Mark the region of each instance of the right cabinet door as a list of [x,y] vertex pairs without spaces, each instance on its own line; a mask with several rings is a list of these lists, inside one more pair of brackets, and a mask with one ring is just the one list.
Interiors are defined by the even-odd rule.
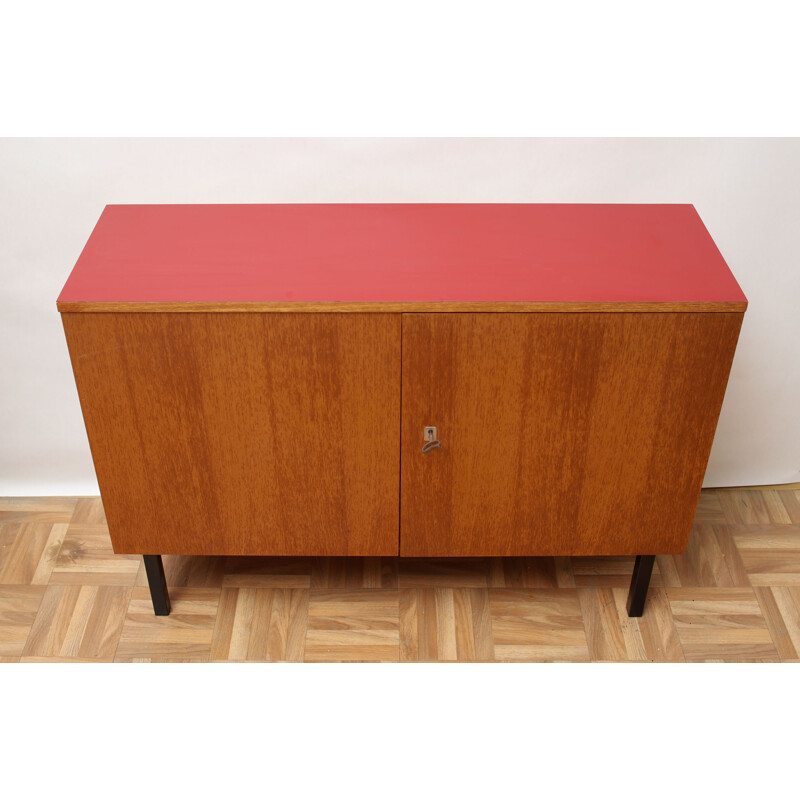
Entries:
[[[619,555],[680,553],[686,547],[742,319],[742,313],[461,313],[403,314],[402,329],[401,556]],[[426,427],[435,427],[441,446],[423,451]]]

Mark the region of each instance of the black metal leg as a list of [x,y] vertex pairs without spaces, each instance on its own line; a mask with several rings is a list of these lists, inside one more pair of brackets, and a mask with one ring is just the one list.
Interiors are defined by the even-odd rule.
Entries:
[[655,556],[651,555],[647,556],[637,556],[635,562],[627,603],[627,609],[629,617],[641,617],[643,612],[655,560]]
[[153,607],[155,615],[162,616],[170,615],[170,602],[163,565],[162,559],[160,555],[143,555],[144,563],[150,590]]

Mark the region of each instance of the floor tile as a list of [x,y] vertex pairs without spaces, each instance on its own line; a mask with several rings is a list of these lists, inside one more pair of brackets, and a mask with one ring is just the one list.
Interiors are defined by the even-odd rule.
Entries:
[[35,619],[45,591],[45,586],[0,586],[0,656],[17,657],[22,654],[25,644]]
[[777,658],[778,654],[753,589],[704,589],[684,588],[666,590],[681,645],[687,659],[710,658]]
[[571,589],[533,589],[525,590],[503,589],[490,589],[489,593],[493,635],[496,660],[524,660],[588,661],[590,656],[577,590]]
[[134,586],[141,562],[141,556],[114,554],[107,529],[102,525],[87,525],[71,523],[67,531],[50,577],[50,584],[71,585],[105,585]]
[[800,586],[781,586],[769,587],[765,586],[753,588],[770,633],[779,655],[783,659],[797,659],[800,655]]
[[776,526],[761,525],[757,526],[738,526],[733,529],[734,539],[750,581],[753,586],[800,586],[800,525],[793,524]]
[[46,588],[33,625],[21,655],[25,657],[105,658],[110,660],[114,656],[131,594],[131,588],[118,586],[66,585],[51,585]]
[[120,658],[140,657],[153,658],[209,658],[220,597],[220,589],[186,588],[173,589],[170,593],[172,608],[170,616],[154,616],[148,588],[134,587],[116,654]]
[[438,587],[400,589],[400,661],[494,661],[494,649],[488,589]]
[[15,585],[46,584],[49,579],[67,531],[67,523],[34,523],[20,522],[0,525],[0,585]]
[[398,559],[393,557],[321,557],[309,559],[311,566],[311,584],[312,588],[345,589],[381,589],[396,588],[398,584],[397,563]]
[[[571,559],[575,585],[579,587],[629,587],[634,566],[635,556],[612,557],[575,557]],[[656,562],[651,579],[651,587],[659,587],[663,585],[663,580],[660,570],[660,565]]]
[[74,511],[70,521],[72,524],[86,526],[106,526],[107,524],[105,513],[101,499],[97,497],[79,498],[76,503]]
[[225,560],[222,587],[244,587],[282,589],[308,589],[311,584],[312,559],[305,557],[298,558],[276,557],[232,557]]
[[313,589],[310,594],[307,631],[304,656],[306,661],[348,661],[357,660],[380,661],[398,661],[400,648],[399,627],[399,591],[391,589],[371,590],[335,590]]
[[397,585],[401,588],[447,587],[452,588],[487,588],[491,559],[478,558],[422,559],[400,559]]
[[67,523],[71,520],[77,501],[74,497],[27,497],[23,498],[0,498],[0,525],[15,522],[40,523],[48,524]]
[[245,586],[223,588],[210,653],[211,660],[252,661],[303,661],[308,613],[308,589],[274,589]]

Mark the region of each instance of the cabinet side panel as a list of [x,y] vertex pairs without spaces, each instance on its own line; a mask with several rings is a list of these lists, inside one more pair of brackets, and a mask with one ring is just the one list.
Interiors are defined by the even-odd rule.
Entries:
[[400,315],[285,314],[146,314],[83,313],[62,315],[81,404],[114,549],[121,553],[264,555],[397,555],[400,388]]
[[[406,314],[403,318],[403,390],[401,554],[406,556],[623,555],[683,552],[687,542],[743,315],[739,314],[662,313],[580,314]],[[437,426],[442,448],[422,455],[422,430],[425,425]]]

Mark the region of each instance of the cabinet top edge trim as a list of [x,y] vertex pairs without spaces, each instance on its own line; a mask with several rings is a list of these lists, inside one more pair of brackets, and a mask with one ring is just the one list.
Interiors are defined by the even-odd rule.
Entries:
[[64,302],[188,302],[309,303],[506,302],[746,302],[746,297],[693,205],[682,204],[335,204],[179,205],[108,205],[102,213],[58,299]]
[[86,312],[163,313],[233,312],[254,313],[431,313],[439,312],[444,313],[528,313],[532,312],[571,313],[601,312],[612,313],[672,312],[707,313],[711,312],[740,313],[747,309],[747,302],[731,301],[702,302],[682,301],[631,302],[624,301],[610,302],[405,302],[147,302],[106,301],[58,301],[58,311],[64,313]]

